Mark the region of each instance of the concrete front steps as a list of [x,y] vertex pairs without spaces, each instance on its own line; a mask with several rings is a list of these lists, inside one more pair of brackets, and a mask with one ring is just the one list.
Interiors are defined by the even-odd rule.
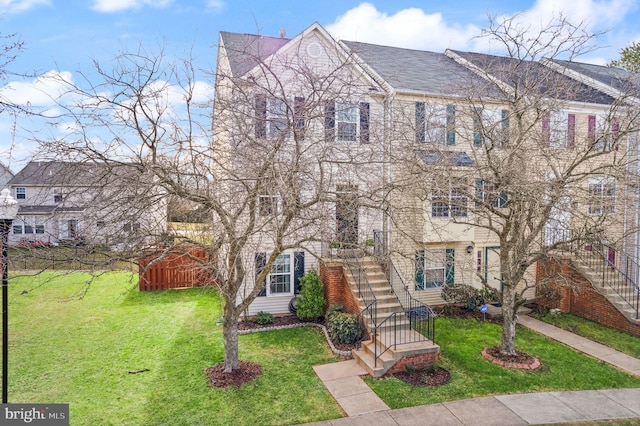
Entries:
[[[374,377],[380,377],[390,371],[404,369],[405,364],[426,365],[437,361],[440,347],[410,328],[410,323],[389,283],[383,270],[375,258],[369,257],[363,257],[358,260],[371,290],[375,296],[376,300],[375,319],[365,313],[363,317],[365,326],[370,334],[370,339],[362,343],[361,348],[352,351],[352,355],[369,374]],[[366,308],[365,303],[358,297],[357,278],[352,275],[346,264],[343,272],[361,311]],[[374,359],[377,353],[378,359]],[[372,334],[374,328],[376,332]]]
[[640,319],[636,318],[637,312],[632,306],[637,306],[639,295],[636,291],[629,289],[630,296],[626,300],[615,291],[612,287],[620,288],[624,288],[623,280],[617,273],[612,279],[608,286],[602,286],[602,269],[592,269],[582,262],[576,259],[572,262],[574,266],[591,284],[595,290],[606,298],[630,323],[640,325]]

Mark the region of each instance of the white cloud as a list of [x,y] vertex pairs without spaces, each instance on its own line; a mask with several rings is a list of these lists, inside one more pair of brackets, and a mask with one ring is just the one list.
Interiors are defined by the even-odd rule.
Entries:
[[219,12],[223,10],[225,6],[225,5],[224,1],[220,0],[208,0],[207,3],[207,9],[212,10],[215,12]]
[[393,15],[378,11],[375,6],[369,3],[363,3],[336,19],[334,23],[326,26],[327,30],[335,37],[346,40],[358,41],[416,49],[439,51],[449,48],[462,48],[466,46],[471,38],[478,33],[478,28],[473,25],[460,26],[447,24],[440,13],[426,14],[422,9],[412,8],[402,10]]
[[[420,8],[408,8],[391,15],[377,9],[373,4],[364,2],[340,16],[333,23],[326,26],[327,30],[338,39],[350,40],[415,49],[435,51],[443,51],[447,48],[464,50],[489,51],[491,47],[486,40],[474,38],[480,34],[481,28],[488,26],[488,21],[463,24],[446,21],[440,13],[427,14]],[[516,21],[524,28],[530,28],[533,33],[540,30],[541,26],[549,24],[553,18],[561,14],[574,25],[582,24],[586,30],[593,33],[611,30],[609,37],[617,30],[616,26],[624,21],[638,6],[637,0],[537,0],[529,9],[516,12]]]
[[57,100],[66,92],[67,88],[66,83],[72,81],[71,73],[65,72],[49,71],[43,75],[29,82],[11,82],[0,88],[0,97],[5,100],[11,103],[28,107],[47,107],[55,105]]
[[98,12],[110,13],[115,12],[119,12],[131,9],[139,9],[145,6],[149,6],[158,8],[162,8],[166,7],[174,1],[172,0],[94,0],[92,9]]
[[24,12],[37,6],[51,5],[51,0],[0,0],[0,13],[19,13]]

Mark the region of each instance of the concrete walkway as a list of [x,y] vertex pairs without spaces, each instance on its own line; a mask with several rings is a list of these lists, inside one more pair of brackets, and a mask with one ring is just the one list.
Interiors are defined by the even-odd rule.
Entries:
[[[361,377],[367,372],[353,360],[312,367],[330,392],[349,417],[315,423],[311,425],[335,426],[342,425],[384,426],[413,425],[435,426],[458,425],[477,425],[504,426],[635,418],[640,419],[640,389],[617,389],[585,391],[534,393],[493,396],[391,410],[364,382]],[[520,324],[596,358],[600,359],[634,375],[640,376],[640,360],[556,327],[524,315],[519,318]]]

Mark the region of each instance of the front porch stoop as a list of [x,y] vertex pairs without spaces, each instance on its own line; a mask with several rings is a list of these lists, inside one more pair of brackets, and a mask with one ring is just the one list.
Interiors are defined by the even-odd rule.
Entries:
[[[351,352],[353,357],[372,377],[381,377],[388,372],[393,370],[402,371],[407,364],[426,365],[437,361],[438,355],[440,350],[439,346],[428,340],[419,341],[422,337],[415,331],[411,329],[408,319],[403,315],[398,317],[395,323],[379,327],[376,335],[370,333],[375,325],[370,318],[364,317],[365,326],[370,335],[369,340],[362,343],[360,348]],[[360,258],[360,263],[363,268],[370,286],[376,296],[377,304],[377,317],[374,322],[379,324],[391,314],[404,312],[388,281],[384,272],[375,258],[369,257]],[[347,267],[344,267],[344,274],[361,311],[365,309],[365,305],[361,299],[357,297],[356,281]],[[379,354],[379,359],[375,360],[375,353]]]

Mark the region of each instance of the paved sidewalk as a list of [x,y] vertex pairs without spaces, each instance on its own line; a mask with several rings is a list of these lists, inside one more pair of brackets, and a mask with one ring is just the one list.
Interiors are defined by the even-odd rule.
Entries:
[[[505,426],[633,418],[640,419],[640,389],[618,389],[583,391],[516,394],[477,398],[391,410],[360,378],[367,373],[355,360],[350,360],[313,367],[319,377],[349,417],[314,423],[319,426],[359,425],[394,426],[424,425],[445,426],[450,425]],[[522,325],[635,375],[640,376],[640,360],[556,327],[523,315],[517,321]]]

